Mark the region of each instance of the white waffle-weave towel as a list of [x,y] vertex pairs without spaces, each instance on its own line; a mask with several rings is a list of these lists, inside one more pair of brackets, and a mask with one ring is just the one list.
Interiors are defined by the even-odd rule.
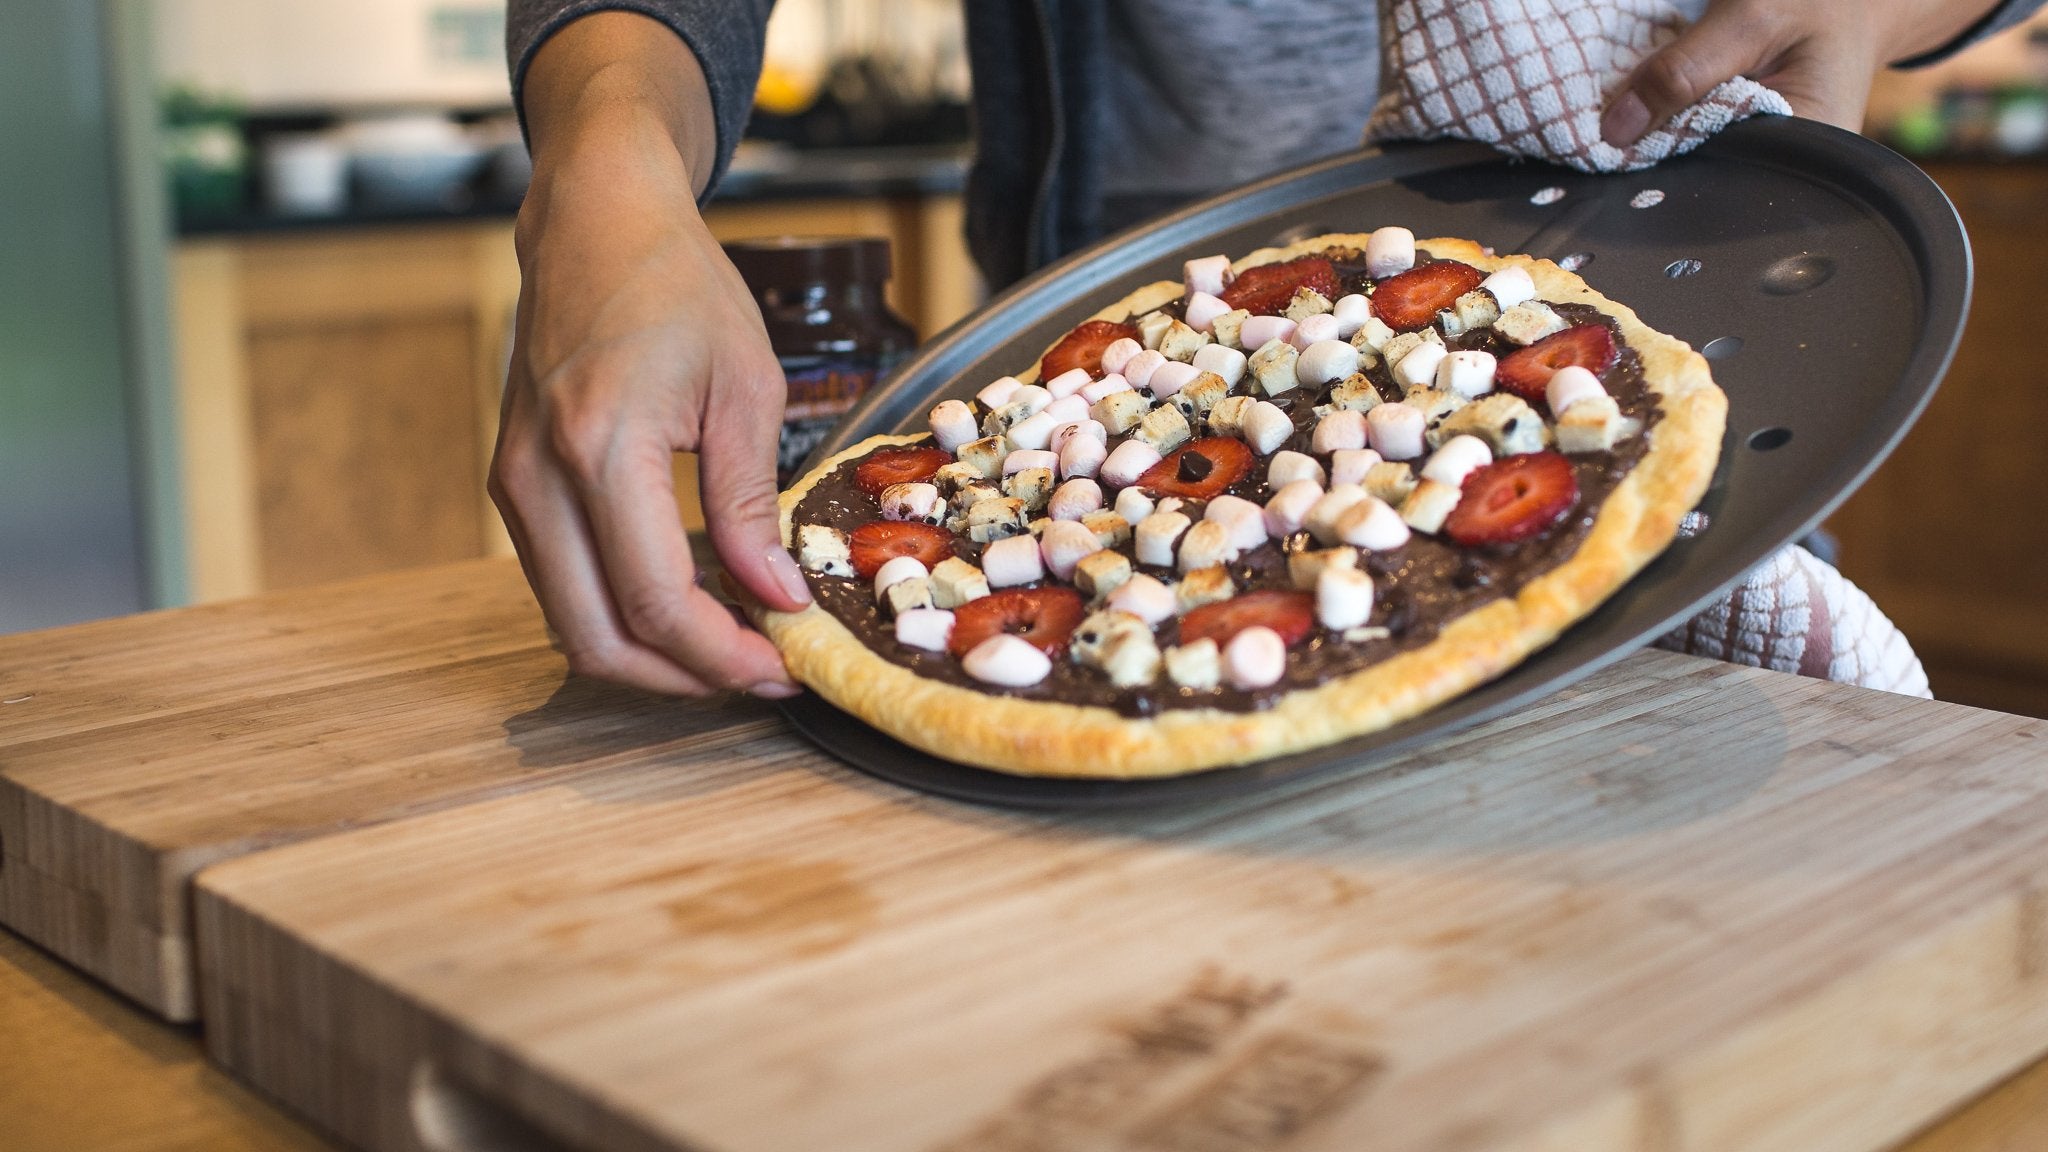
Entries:
[[1591,172],[1634,171],[1692,149],[1732,123],[1759,114],[1792,114],[1783,96],[1746,77],[1727,80],[1665,126],[1624,149],[1603,142],[1599,126],[1606,106],[1641,61],[1677,37],[1687,25],[1686,15],[1664,0],[1381,0],[1382,95],[1367,130],[1367,141],[1456,137],[1487,143],[1513,154],[1557,162]]
[[1656,643],[1659,648],[1923,698],[1931,695],[1927,676],[1906,638],[1867,596],[1836,569],[1797,545],[1785,548],[1749,574],[1726,598]]

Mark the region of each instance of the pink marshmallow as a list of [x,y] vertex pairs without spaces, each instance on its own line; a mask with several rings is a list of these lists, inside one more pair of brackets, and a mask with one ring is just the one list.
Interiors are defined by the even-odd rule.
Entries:
[[1058,454],[1042,449],[1035,450],[1025,449],[1011,452],[1004,460],[1002,475],[1007,476],[1026,469],[1041,468],[1056,470],[1059,464]]
[[1045,387],[1055,401],[1065,397],[1073,396],[1092,382],[1093,377],[1086,369],[1074,368],[1046,382]]
[[1125,487],[1134,483],[1147,470],[1161,460],[1161,455],[1149,445],[1137,440],[1127,440],[1111,451],[1100,467],[1098,474],[1102,481],[1114,487]]
[[1065,481],[1054,491],[1048,503],[1047,514],[1053,521],[1078,521],[1084,516],[1100,509],[1104,503],[1104,495],[1097,481],[1084,477],[1076,477]]
[[982,553],[982,570],[991,588],[1006,587],[1031,583],[1044,579],[1044,569],[1037,539],[1027,534],[1005,538],[989,543]]
[[1282,316],[1253,316],[1246,320],[1240,330],[1240,344],[1246,351],[1254,351],[1273,340],[1287,340],[1291,338],[1297,327],[1295,322]]
[[1184,286],[1187,294],[1191,296],[1198,293],[1220,295],[1235,277],[1230,258],[1222,254],[1185,261],[1184,266]]
[[1106,445],[1108,440],[1107,428],[1099,422],[1092,419],[1083,419],[1062,425],[1054,431],[1048,447],[1055,452],[1062,451],[1069,440],[1078,435],[1091,437]]
[[1378,405],[1365,414],[1372,448],[1386,460],[1395,461],[1411,460],[1422,455],[1425,449],[1425,416],[1420,410],[1404,403],[1395,402]]
[[1102,355],[1101,368],[1106,374],[1116,374],[1121,373],[1126,363],[1144,349],[1142,344],[1132,338],[1119,338],[1106,347]]
[[1224,648],[1222,658],[1225,675],[1233,685],[1242,690],[1251,690],[1270,686],[1280,680],[1286,670],[1286,645],[1278,633],[1264,626],[1252,626],[1239,631]]
[[1090,405],[1106,397],[1120,391],[1132,390],[1132,386],[1127,379],[1120,374],[1112,373],[1088,385],[1081,390],[1080,394]]
[[1005,687],[1027,687],[1041,682],[1051,671],[1051,660],[1039,649],[1017,636],[1002,633],[980,643],[962,658],[962,667],[969,675],[982,682]]
[[1314,429],[1311,447],[1316,454],[1330,454],[1340,450],[1356,450],[1365,448],[1367,440],[1367,414],[1347,409],[1339,409],[1330,412],[1321,419]]
[[1329,473],[1329,483],[1333,486],[1341,484],[1362,485],[1367,470],[1383,461],[1379,453],[1369,448],[1355,449],[1341,449],[1333,453]]
[[1103,549],[1094,532],[1076,521],[1057,519],[1046,526],[1038,542],[1045,568],[1056,578],[1063,581],[1071,581],[1076,567],[1083,558]]
[[1098,475],[1108,455],[1106,444],[1090,435],[1077,435],[1069,438],[1059,451],[1059,474],[1064,477],[1075,478],[1086,478]]
[[1205,292],[1198,292],[1189,296],[1184,310],[1184,323],[1199,332],[1209,332],[1217,318],[1233,310],[1231,306],[1216,296]]
[[1546,387],[1546,398],[1553,417],[1560,416],[1573,405],[1582,401],[1607,395],[1604,387],[1596,375],[1583,367],[1573,365],[1560,369],[1553,374]]
[[1071,393],[1061,398],[1055,400],[1036,415],[1051,418],[1056,426],[1088,420],[1091,402],[1076,394]]
[[1305,350],[1315,343],[1340,339],[1341,324],[1333,314],[1320,314],[1303,318],[1287,340],[1298,350]]
[[1133,388],[1146,388],[1154,372],[1169,361],[1163,354],[1153,349],[1145,349],[1132,357],[1122,367],[1121,374]]
[[1144,573],[1138,573],[1133,575],[1106,598],[1105,607],[1138,617],[1149,626],[1155,626],[1175,616],[1177,607],[1175,592],[1168,586],[1154,577]]
[[1201,375],[1202,370],[1189,363],[1169,361],[1152,373],[1147,388],[1155,398],[1163,400],[1176,394]]

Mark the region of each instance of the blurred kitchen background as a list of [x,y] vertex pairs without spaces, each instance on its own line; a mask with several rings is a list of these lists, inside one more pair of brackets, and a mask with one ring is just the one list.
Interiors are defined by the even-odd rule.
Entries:
[[[485,0],[72,0],[0,6],[0,156],[0,478],[0,633],[510,551],[483,489],[517,286],[510,227],[530,170],[508,102],[501,3]],[[1921,161],[1957,202],[1976,242],[1980,282],[1968,339],[1947,385],[1904,447],[1833,522],[1844,569],[1908,630],[1944,699],[2048,716],[2048,551],[2035,543],[2048,464],[2031,431],[2048,425],[2048,359],[2033,336],[2048,283],[2048,21],[2037,21],[1929,72],[1882,76],[1867,131]],[[928,337],[972,310],[984,294],[960,240],[969,83],[957,0],[779,0],[751,133],[707,217],[720,238],[827,233],[885,235],[895,249],[894,308]],[[688,517],[693,481],[678,467]]]

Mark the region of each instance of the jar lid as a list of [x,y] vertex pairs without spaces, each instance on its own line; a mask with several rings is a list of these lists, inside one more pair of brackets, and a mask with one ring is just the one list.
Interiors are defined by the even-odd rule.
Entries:
[[879,283],[887,281],[891,274],[890,246],[887,238],[846,236],[781,236],[728,242],[722,247],[744,279],[754,288],[792,287],[821,282]]

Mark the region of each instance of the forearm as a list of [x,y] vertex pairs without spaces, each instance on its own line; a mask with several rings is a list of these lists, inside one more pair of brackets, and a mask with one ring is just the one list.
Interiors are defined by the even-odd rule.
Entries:
[[601,12],[576,20],[551,36],[532,57],[523,88],[522,108],[537,169],[549,168],[587,143],[593,131],[612,138],[631,137],[631,128],[652,125],[669,138],[690,175],[694,195],[703,195],[718,161],[717,123],[708,84],[694,53],[666,27],[646,17],[626,12]]

